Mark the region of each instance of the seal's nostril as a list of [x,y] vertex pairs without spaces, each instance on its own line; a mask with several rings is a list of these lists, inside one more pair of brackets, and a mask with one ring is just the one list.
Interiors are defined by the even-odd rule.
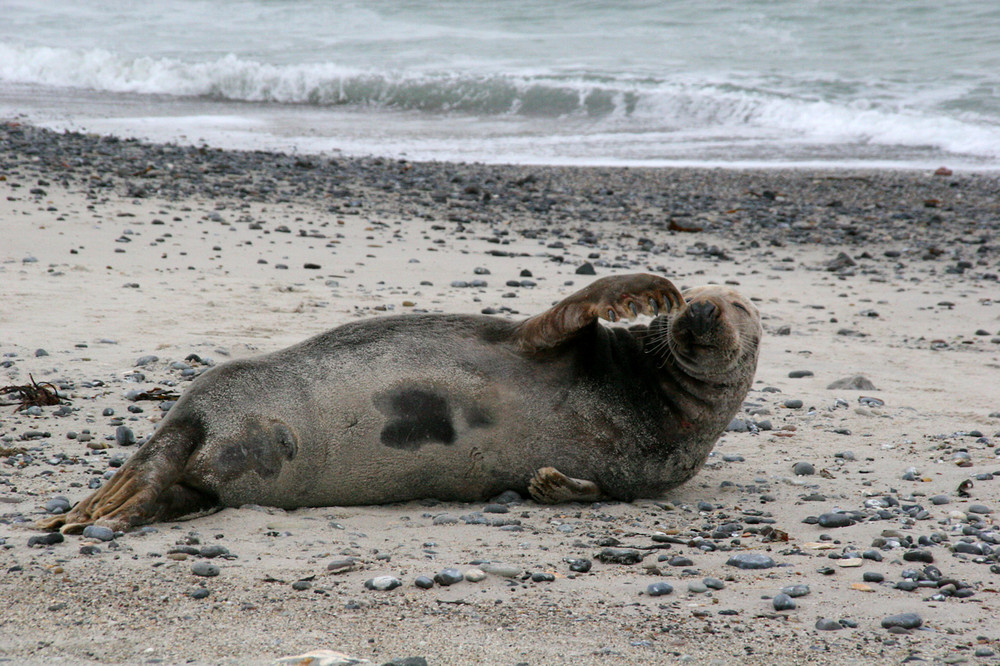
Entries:
[[690,325],[690,330],[697,335],[704,333],[713,327],[719,309],[711,301],[697,301],[688,304],[688,314]]
[[690,304],[689,308],[693,316],[704,319],[708,319],[715,315],[717,311],[717,307],[711,301],[699,301]]

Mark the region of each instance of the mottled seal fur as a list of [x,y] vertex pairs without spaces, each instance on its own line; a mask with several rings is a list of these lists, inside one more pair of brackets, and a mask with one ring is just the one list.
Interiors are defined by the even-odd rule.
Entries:
[[[480,315],[404,315],[352,322],[275,353],[220,365],[195,380],[162,421],[155,433],[104,486],[65,514],[45,519],[39,527],[73,532],[95,522],[117,530],[210,508],[254,503],[285,508],[386,503],[424,498],[466,501],[482,500],[511,488],[544,502],[655,497],[693,477],[742,403],[755,373],[761,330],[757,308],[729,287],[700,286],[681,293],[666,277],[638,274],[601,278],[537,316],[518,322]],[[597,320],[632,319],[642,312],[655,316],[648,326],[607,327]]]

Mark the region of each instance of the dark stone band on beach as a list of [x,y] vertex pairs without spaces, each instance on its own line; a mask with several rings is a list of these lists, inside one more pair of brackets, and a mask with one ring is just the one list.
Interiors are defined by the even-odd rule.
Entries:
[[[277,203],[307,201],[324,203],[337,214],[398,215],[461,225],[504,223],[523,236],[560,242],[584,241],[603,225],[619,224],[635,235],[637,247],[651,243],[643,233],[713,232],[758,245],[890,243],[927,260],[941,256],[974,265],[999,254],[994,241],[1000,230],[1000,173],[981,173],[935,176],[930,171],[575,167],[424,163],[386,158],[280,154],[258,151],[230,151],[200,146],[164,145],[77,132],[56,132],[12,121],[0,122],[0,174],[36,193],[45,189],[38,179],[86,189],[93,198],[121,197],[178,200],[195,197]],[[903,251],[888,248],[887,258],[894,259]]]

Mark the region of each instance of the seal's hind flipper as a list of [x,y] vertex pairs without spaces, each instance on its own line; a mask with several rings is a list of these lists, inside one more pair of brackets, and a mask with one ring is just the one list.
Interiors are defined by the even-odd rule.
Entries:
[[69,512],[38,521],[37,527],[44,530],[78,533],[90,524],[99,524],[117,531],[203,509],[215,501],[205,493],[180,483],[183,472],[191,455],[204,440],[204,430],[199,422],[192,420],[176,421],[166,424],[123,465],[106,484],[72,508]]
[[601,278],[561,301],[545,312],[521,322],[517,331],[517,341],[522,351],[531,353],[553,348],[570,340],[600,318],[614,322],[620,319],[631,319],[643,313],[655,316],[660,313],[682,307],[685,301],[676,286],[669,279],[649,274],[631,274]]
[[533,499],[540,503],[551,504],[576,501],[583,502],[592,502],[600,499],[604,496],[597,484],[591,481],[571,478],[551,467],[546,467],[538,469],[529,483],[529,491]]

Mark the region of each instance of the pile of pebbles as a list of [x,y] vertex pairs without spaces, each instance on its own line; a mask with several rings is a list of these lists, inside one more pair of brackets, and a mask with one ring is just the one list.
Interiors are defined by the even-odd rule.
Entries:
[[[970,174],[940,177],[897,171],[843,173],[835,170],[808,180],[780,170],[734,172],[712,169],[572,168],[414,162],[384,158],[333,158],[161,144],[74,132],[57,132],[12,122],[0,122],[0,171],[12,181],[19,176],[39,198],[46,188],[35,186],[38,176],[86,188],[96,199],[113,192],[130,198],[159,197],[172,200],[233,198],[258,202],[329,201],[330,209],[342,214],[383,213],[439,219],[445,209],[447,221],[461,226],[478,223],[511,225],[523,238],[550,239],[549,247],[557,251],[567,242],[596,245],[604,224],[628,222],[631,228],[681,233],[716,232],[754,247],[807,243],[817,245],[851,245],[890,243],[883,255],[832,259],[829,271],[859,271],[858,261],[897,263],[902,260],[948,262],[948,271],[996,280],[996,261],[1000,254],[1000,219],[995,213],[995,193],[1000,190],[1000,177],[994,174]],[[702,242],[687,251],[725,260],[726,252]],[[636,251],[658,251],[654,242],[639,235],[635,240]],[[950,222],[963,220],[959,229]]]

